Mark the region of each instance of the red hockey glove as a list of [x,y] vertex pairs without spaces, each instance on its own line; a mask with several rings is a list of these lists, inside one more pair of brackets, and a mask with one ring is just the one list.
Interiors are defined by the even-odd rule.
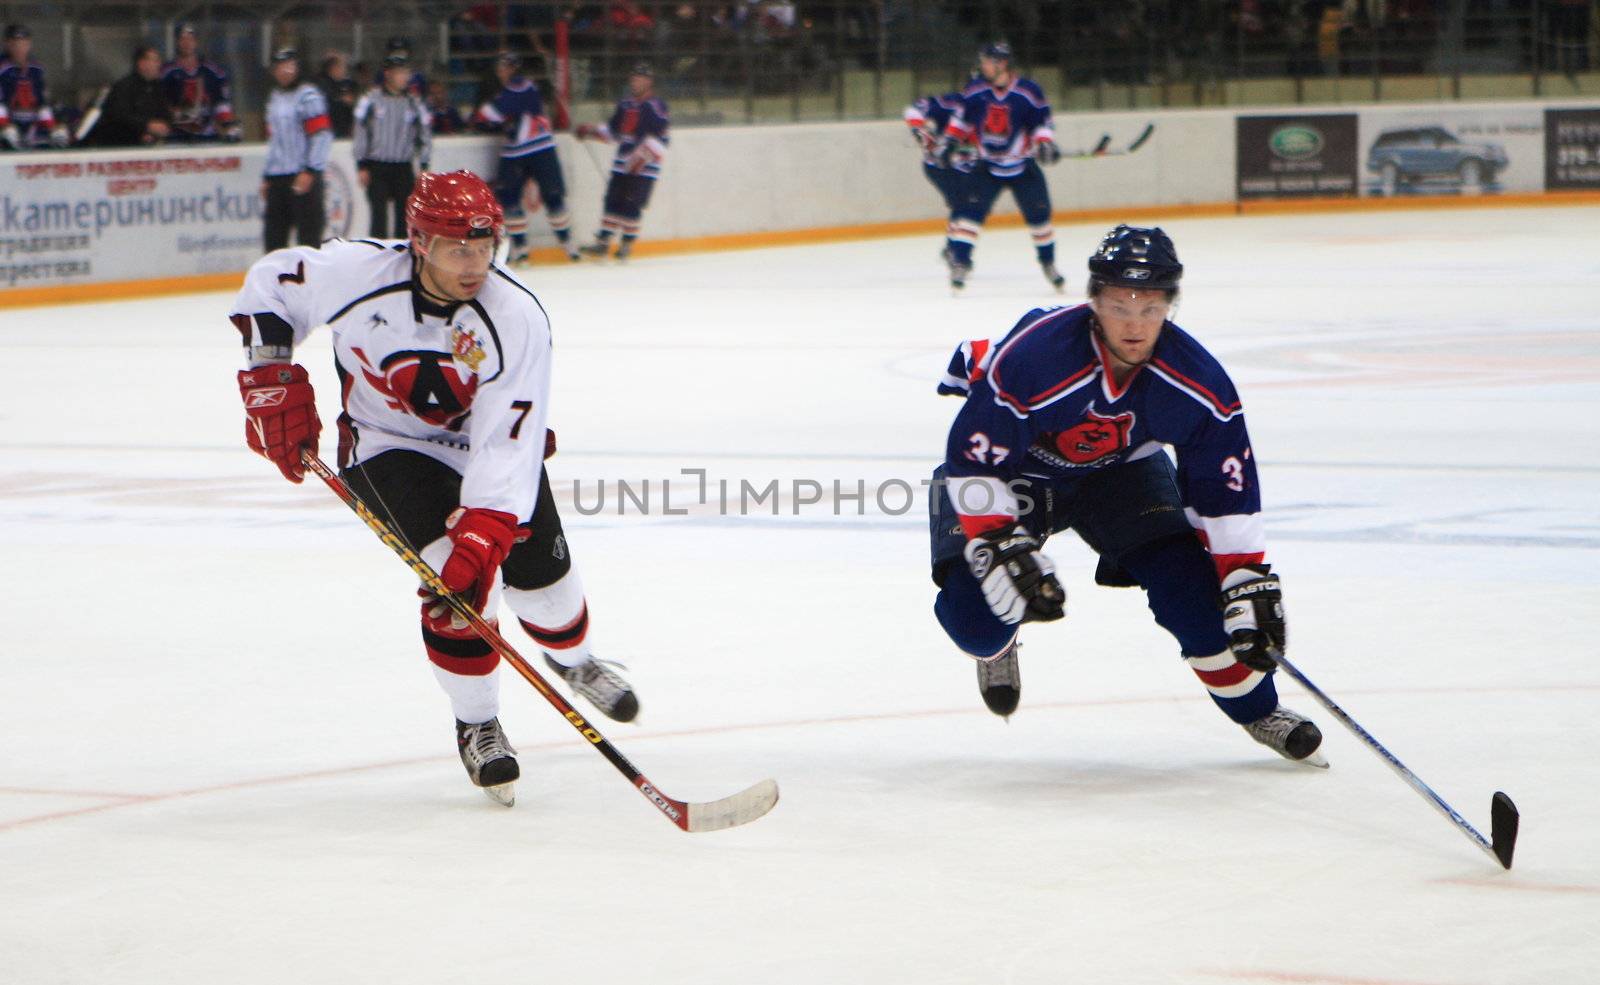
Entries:
[[304,469],[300,459],[300,449],[304,447],[316,454],[321,427],[314,401],[314,392],[304,368],[298,365],[274,364],[237,373],[246,415],[245,433],[248,446],[277,465],[285,477],[296,483],[303,481]]
[[501,564],[513,546],[529,537],[531,533],[525,528],[519,528],[515,516],[499,511],[476,508],[457,508],[446,521],[447,534],[454,548],[440,571],[441,580],[451,591],[465,596],[479,612],[483,611]]
[[586,124],[579,124],[575,129],[575,135],[578,140],[594,139],[603,139],[599,127],[593,124],[584,123]]

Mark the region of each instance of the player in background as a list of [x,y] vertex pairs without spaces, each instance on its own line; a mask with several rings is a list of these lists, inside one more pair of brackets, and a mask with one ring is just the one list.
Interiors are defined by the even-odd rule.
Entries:
[[291,226],[301,246],[315,246],[321,243],[326,222],[324,198],[324,173],[329,160],[333,136],[325,97],[314,84],[300,80],[297,50],[283,47],[271,55],[270,72],[275,84],[264,112],[268,143],[261,193],[264,198],[264,248],[269,252],[288,246]]
[[70,141],[66,127],[57,124],[47,100],[44,67],[31,58],[32,34],[25,25],[13,24],[6,27],[3,34],[5,57],[0,59],[0,147],[12,150],[24,150],[45,146],[66,147]]
[[228,73],[220,66],[202,57],[197,31],[192,24],[182,24],[177,28],[176,39],[177,57],[162,69],[162,83],[173,121],[169,142],[205,142],[220,139],[235,142],[242,139],[242,128],[233,111]]
[[978,234],[1002,188],[1009,188],[1029,229],[1044,276],[1058,292],[1064,289],[1065,280],[1055,267],[1051,204],[1047,184],[1039,164],[1052,165],[1061,157],[1054,138],[1050,106],[1037,82],[1014,73],[1010,46],[993,42],[979,53],[980,80],[974,82],[962,93],[961,106],[946,128],[953,152],[960,152],[963,145],[975,153],[979,162],[968,182],[969,193],[952,215],[948,234],[949,270],[952,289],[963,289],[973,264],[972,258]]
[[384,58],[383,84],[364,94],[355,107],[352,151],[358,166],[358,181],[366,190],[371,212],[371,237],[388,239],[391,227],[397,237],[405,230],[404,207],[415,181],[414,160],[423,172],[428,169],[432,146],[431,116],[420,98],[406,91],[411,71],[408,57],[395,53]]
[[[953,221],[954,213],[964,199],[975,160],[967,144],[947,144],[944,137],[947,126],[961,106],[962,95],[959,91],[941,95],[924,95],[904,110],[904,119],[922,150],[924,175],[939,192]],[[951,257],[947,244],[941,251],[941,258],[949,265]]]
[[[315,325],[331,328],[343,410],[338,423],[338,462],[342,477],[360,499],[493,624],[502,598],[545,652],[545,659],[575,690],[616,721],[631,721],[639,707],[631,688],[589,650],[587,605],[542,463],[555,444],[546,431],[550,405],[551,337],[548,319],[537,298],[493,261],[504,217],[493,190],[471,172],[422,173],[407,204],[408,241],[341,241],[274,252],[252,266],[230,316],[246,345],[247,367],[237,375],[246,412],[246,441],[296,483],[303,480],[300,448],[317,449],[320,426],[309,376],[292,354]],[[424,592],[420,615],[423,649],[454,711],[459,754],[472,782],[509,807],[520,766],[499,722],[498,654],[438,598]]]
[[[934,614],[958,648],[976,659],[980,692],[991,711],[1008,717],[1020,701],[1018,632],[1022,623],[1063,618],[1066,597],[1042,548],[1048,536],[1071,528],[1098,554],[1097,584],[1143,588],[1156,621],[1178,641],[1181,653],[1224,714],[1283,757],[1325,767],[1317,725],[1279,705],[1272,674],[1287,642],[1279,579],[1267,565],[1256,467],[1239,398],[1223,367],[1197,340],[1168,320],[1183,270],[1171,241],[1159,228],[1116,227],[1089,260],[1088,304],[1030,310],[1000,342],[974,341],[960,346],[938,390],[963,397],[930,498],[933,579],[940,586]],[[1177,469],[1162,446],[1174,446]]]
[[537,86],[521,72],[521,59],[513,53],[501,53],[494,68],[502,88],[495,97],[479,106],[475,122],[482,128],[503,132],[504,138],[495,188],[505,212],[509,240],[508,261],[515,264],[527,261],[527,217],[523,203],[524,189],[531,182],[535,184],[556,238],[571,260],[581,259],[571,239],[571,218],[565,204],[566,188],[555,145],[554,134]]
[[581,248],[585,255],[602,258],[608,254],[613,236],[620,238],[615,259],[627,260],[641,230],[642,213],[648,204],[669,142],[669,111],[666,102],[654,94],[653,70],[649,64],[641,62],[633,66],[627,79],[628,95],[619,101],[608,123],[599,125],[581,124],[574,130],[578,140],[593,139],[617,143],[603,204],[603,219],[594,242]]

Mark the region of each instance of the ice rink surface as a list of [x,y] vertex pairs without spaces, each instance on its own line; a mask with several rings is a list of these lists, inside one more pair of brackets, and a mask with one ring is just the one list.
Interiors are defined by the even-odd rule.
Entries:
[[[1293,766],[1255,744],[1216,710],[1134,591],[1095,587],[1089,552],[1068,534],[1049,543],[1069,592],[1069,619],[1024,633],[1022,709],[1007,723],[983,710],[970,661],[954,652],[932,618],[924,511],[904,495],[936,462],[957,403],[933,391],[954,344],[1003,332],[1030,307],[1052,302],[1020,229],[985,235],[968,297],[948,297],[932,237],[640,260],[628,267],[539,267],[525,273],[555,325],[557,457],[549,464],[590,599],[597,652],[626,663],[643,702],[640,723],[601,730],[674,798],[710,800],[772,775],[783,789],[773,814],[743,829],[689,836],[670,825],[518,677],[505,674],[503,718],[524,763],[516,808],[499,809],[467,784],[417,633],[412,575],[317,482],[293,487],[243,447],[229,294],[0,312],[0,353],[13,370],[0,396],[0,542],[9,572],[0,688],[0,981],[12,985],[368,983],[1013,983],[1315,985],[1579,985],[1600,980],[1600,674],[1593,641],[1600,635],[1600,212],[1513,209],[1167,221],[1188,271],[1176,320],[1219,354],[1240,387],[1261,466],[1270,555],[1284,578],[1293,652],[1303,670],[1486,833],[1491,792],[1506,789],[1524,814],[1515,870],[1502,872],[1290,682],[1284,701],[1322,724],[1331,771]],[[1057,230],[1072,301],[1101,224]],[[785,499],[721,516],[717,488],[777,479]],[[302,349],[331,423],[337,394],[325,332]],[[650,479],[651,515],[617,515],[615,482]],[[814,480],[827,495],[794,511],[794,481]]]

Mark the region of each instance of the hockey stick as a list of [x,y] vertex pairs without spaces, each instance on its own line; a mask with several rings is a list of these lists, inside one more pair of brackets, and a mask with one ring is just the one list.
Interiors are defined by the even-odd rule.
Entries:
[[1384,762],[1421,796],[1429,802],[1475,844],[1506,869],[1510,870],[1519,826],[1519,813],[1511,800],[1504,792],[1496,791],[1491,800],[1491,840],[1487,839],[1440,796],[1325,694],[1283,656],[1276,656],[1277,664],[1348,729],[1375,751]]
[[78,126],[73,134],[73,144],[81,144],[99,122],[103,111],[104,104],[109,94],[110,86],[103,86],[80,121]]
[[424,585],[471,625],[473,629],[651,802],[683,832],[715,831],[747,823],[766,815],[778,801],[779,792],[775,780],[767,779],[729,797],[710,802],[697,803],[674,800],[661,791],[570,705],[473,607],[446,587],[438,575],[401,537],[373,513],[335,472],[310,450],[302,449],[302,463],[320,478],[364,523],[412,569]]
[[1086,151],[1079,151],[1069,154],[1063,154],[1062,158],[1078,159],[1128,155],[1137,152],[1152,137],[1154,130],[1154,123],[1149,123],[1132,142],[1122,149],[1110,149],[1111,137],[1109,133],[1103,134],[1093,148]]

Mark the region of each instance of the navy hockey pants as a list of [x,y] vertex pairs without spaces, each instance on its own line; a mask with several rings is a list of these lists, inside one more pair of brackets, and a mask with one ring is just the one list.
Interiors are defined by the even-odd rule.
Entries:
[[966,193],[966,186],[971,173],[924,163],[924,173],[929,182],[939,191],[949,212],[953,215],[960,206]]
[[1054,263],[1054,243],[1051,223],[1052,207],[1044,174],[1036,162],[1029,160],[1021,172],[1013,177],[995,177],[986,165],[980,165],[966,177],[959,202],[952,210],[947,245],[953,258],[959,263],[970,265],[978,234],[1001,191],[1008,187],[1031,233],[1040,263]]
[[[1100,557],[1095,581],[1113,587],[1141,587],[1157,623],[1171,634],[1219,708],[1232,720],[1246,724],[1271,712],[1278,703],[1272,676],[1248,671],[1227,656],[1228,644],[1219,604],[1220,586],[1213,562],[1185,518],[1172,464],[1163,452],[1149,457],[1091,473],[1080,480],[1057,483],[1030,482],[1027,492],[1035,507],[1019,521],[1041,540],[1070,528]],[[1010,645],[1018,630],[993,615],[962,554],[966,538],[942,481],[936,481],[929,494],[933,580],[941,587],[933,607],[940,625],[963,652],[978,658],[994,657]],[[944,480],[944,466],[934,471],[934,480]]]
[[508,217],[523,215],[522,191],[527,181],[531,180],[537,185],[540,198],[548,214],[553,218],[564,214],[566,187],[556,151],[552,148],[519,157],[501,159],[495,185],[496,196]]

